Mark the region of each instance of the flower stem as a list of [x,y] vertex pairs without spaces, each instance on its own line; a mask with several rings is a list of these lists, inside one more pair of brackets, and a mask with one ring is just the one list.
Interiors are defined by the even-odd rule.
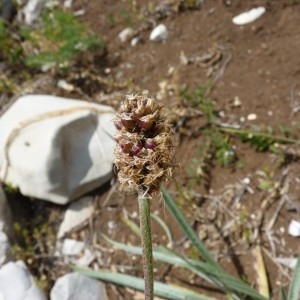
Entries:
[[151,230],[150,207],[150,198],[147,194],[145,195],[138,195],[139,209],[140,223],[141,239],[143,251],[143,267],[144,271],[145,291],[145,300],[153,300],[153,268],[152,245]]

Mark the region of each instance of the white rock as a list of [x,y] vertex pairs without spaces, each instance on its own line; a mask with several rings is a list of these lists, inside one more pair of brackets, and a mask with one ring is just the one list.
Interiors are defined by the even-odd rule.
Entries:
[[296,258],[279,258],[279,257],[275,259],[277,262],[291,269],[295,269],[297,262],[298,259]]
[[88,102],[45,95],[28,95],[18,99],[0,119],[0,176],[2,181],[18,187],[23,195],[48,200],[60,204],[65,204],[100,186],[111,178],[115,143],[113,136],[115,128],[111,120],[114,116],[114,110],[108,106],[93,104]]
[[73,0],[65,0],[63,4],[64,8],[71,8],[73,3]]
[[85,197],[84,197],[77,201],[70,204],[69,208],[66,210],[63,221],[60,226],[57,236],[58,239],[62,238],[65,234],[80,225],[87,220],[92,216],[94,210],[93,205],[93,197],[87,197],[89,196]]
[[57,83],[57,87],[58,87],[64,90],[69,91],[69,92],[74,90],[74,85],[70,84],[65,80],[64,79],[60,79]]
[[246,177],[242,179],[243,184],[248,185],[251,183],[251,179],[248,177]]
[[22,10],[21,12],[24,16],[24,20],[26,24],[30,25],[34,23],[38,19],[45,4],[48,0],[29,0]]
[[[1,183],[0,185],[0,232],[2,232],[6,234],[10,240],[12,240],[14,235],[13,226],[11,216],[11,212],[7,202],[7,199],[4,192]],[[1,261],[1,257],[0,259]]]
[[136,47],[134,46],[138,45],[139,41],[140,43],[140,38],[138,37],[136,37],[132,39],[130,44],[131,44],[132,47]]
[[[11,213],[7,203],[7,200],[4,192],[0,183],[0,267],[4,264],[13,259],[13,255],[12,254],[9,239],[9,237],[12,241],[14,235],[11,217]],[[1,300],[1,296],[0,299]]]
[[76,260],[75,264],[79,266],[86,267],[90,265],[96,258],[96,255],[90,250],[86,248],[85,249],[83,255],[77,260]]
[[120,32],[118,36],[120,37],[118,38],[122,41],[120,42],[126,42],[133,37],[134,33],[134,30],[131,28],[126,28]]
[[85,245],[84,242],[75,240],[73,239],[66,239],[63,241],[62,248],[62,253],[63,255],[72,256],[79,255],[82,251]]
[[300,222],[295,220],[292,220],[289,225],[288,232],[291,236],[295,237],[299,237],[300,235]]
[[158,42],[165,41],[168,37],[168,31],[165,25],[161,24],[159,25],[153,29],[150,35],[150,40],[154,42]]
[[7,235],[2,231],[0,231],[0,267],[9,261],[13,259],[13,256],[11,250],[10,244],[8,240]]
[[69,273],[59,278],[52,289],[50,295],[50,300],[87,300],[85,299],[92,300],[108,300],[104,284],[97,280],[81,275],[77,273]]
[[250,10],[239,15],[234,17],[232,20],[233,23],[237,25],[244,25],[250,23],[254,21],[263,15],[266,11],[267,10],[263,7],[258,7]]
[[247,118],[248,121],[256,120],[257,119],[257,115],[254,113],[252,113],[248,115]]
[[4,265],[0,270],[0,299],[9,300],[46,300],[45,296],[35,283],[33,276],[30,273],[25,265],[21,260],[17,262],[10,262]]
[[238,107],[242,106],[241,105],[241,102],[238,96],[235,96],[234,99],[233,106]]

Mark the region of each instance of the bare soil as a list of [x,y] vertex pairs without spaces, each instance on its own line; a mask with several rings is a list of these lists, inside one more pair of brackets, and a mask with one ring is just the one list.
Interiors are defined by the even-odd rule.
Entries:
[[[250,128],[257,126],[265,129],[272,127],[275,133],[281,134],[279,124],[291,129],[291,136],[299,137],[300,81],[300,29],[299,25],[300,7],[297,1],[283,0],[223,1],[219,0],[203,1],[198,9],[183,8],[182,1],[170,1],[170,7],[159,1],[136,1],[74,0],[72,11],[84,10],[84,14],[79,17],[89,28],[103,37],[107,50],[97,59],[89,63],[87,68],[102,79],[101,84],[88,79],[82,81],[70,80],[82,92],[68,92],[52,87],[55,94],[109,104],[117,108],[126,95],[146,90],[163,102],[169,111],[177,134],[176,158],[180,166],[174,178],[183,189],[178,189],[174,183],[168,183],[169,190],[200,237],[226,271],[247,281],[259,290],[256,249],[261,250],[270,286],[270,298],[279,300],[279,286],[290,283],[290,271],[276,262],[276,257],[296,257],[300,251],[299,240],[286,233],[291,219],[300,220],[300,205],[299,194],[300,168],[297,160],[299,149],[293,147],[284,150],[291,153],[284,158],[269,151],[259,152],[233,135],[226,136],[233,146],[237,157],[236,162],[224,168],[213,159],[206,169],[204,178],[197,182],[187,169],[197,169],[197,160],[207,140],[203,130],[206,125],[205,117],[193,110],[180,94],[180,88],[186,86],[191,90],[197,87],[208,87],[205,97],[213,102],[218,123]],[[99,253],[97,261],[92,264],[142,277],[140,258],[113,248],[102,239],[103,233],[120,242],[139,245],[140,241],[125,222],[126,218],[138,224],[136,196],[122,194],[117,184],[96,192],[95,216],[89,225],[71,236],[86,239],[90,247]],[[174,267],[160,265],[155,272],[156,280],[183,285],[217,299],[226,299],[223,295],[187,272]],[[185,256],[195,256],[193,249],[167,210],[162,199],[158,196],[153,202],[153,211],[167,223],[173,234],[174,250]],[[256,6],[265,6],[267,11],[263,16],[251,24],[240,26],[234,25],[231,18]],[[143,299],[141,293],[107,284],[109,299]],[[166,42],[154,43],[149,40],[150,31],[160,23],[166,24],[170,36]],[[141,41],[133,48],[129,41],[122,43],[117,35],[126,27],[132,27]],[[166,245],[168,241],[159,225],[153,221],[153,243]]]

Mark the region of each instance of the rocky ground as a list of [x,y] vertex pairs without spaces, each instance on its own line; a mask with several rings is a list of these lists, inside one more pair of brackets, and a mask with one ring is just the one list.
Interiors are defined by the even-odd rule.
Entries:
[[[279,300],[279,285],[289,285],[292,271],[280,262],[278,258],[294,258],[300,251],[298,238],[288,233],[291,220],[300,221],[299,183],[300,179],[299,157],[300,65],[299,57],[300,37],[299,20],[300,6],[297,1],[286,0],[274,1],[261,0],[245,1],[136,1],[74,0],[71,9],[86,26],[103,38],[106,48],[96,55],[85,55],[66,75],[36,72],[29,83],[23,83],[22,93],[44,93],[112,105],[116,110],[126,95],[146,90],[166,105],[177,135],[176,158],[179,164],[174,183],[168,183],[167,187],[206,246],[228,273],[245,279],[255,288],[259,289],[258,268],[258,249],[262,256],[269,284],[270,298]],[[92,193],[94,210],[88,221],[73,230],[66,237],[85,241],[85,246],[95,254],[90,266],[142,276],[138,257],[116,249],[103,240],[102,233],[114,240],[128,244],[140,245],[139,239],[129,225],[138,222],[136,196],[123,194],[117,184],[109,184]],[[64,258],[54,258],[55,239],[65,208],[12,194],[17,206],[27,202],[27,214],[35,215],[43,213],[49,230],[29,239],[31,243],[38,243],[37,251],[23,251],[24,243],[17,252],[28,264],[48,293],[57,277],[69,271],[68,260]],[[204,294],[220,299],[226,299],[223,295],[205,285],[202,281],[175,267],[160,266],[155,274],[157,280],[185,285]],[[166,222],[173,235],[174,250],[185,256],[193,256],[193,248],[167,210],[160,196],[153,200],[153,212]],[[266,7],[266,12],[254,22],[244,25],[233,24],[232,18],[257,6]],[[141,294],[132,290],[106,284],[109,299],[142,299]],[[158,24],[164,24],[168,33],[168,37],[159,42],[150,41],[150,33]],[[159,225],[153,222],[153,240],[155,244],[168,244],[167,238]],[[38,220],[26,225],[31,233],[42,222]],[[63,79],[69,84],[68,88],[57,87],[57,82]],[[4,96],[2,105],[9,102],[16,93]]]

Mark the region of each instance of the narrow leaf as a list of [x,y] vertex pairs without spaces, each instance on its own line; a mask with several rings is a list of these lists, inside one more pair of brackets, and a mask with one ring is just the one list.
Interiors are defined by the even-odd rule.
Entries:
[[300,257],[299,255],[296,266],[294,270],[292,281],[290,286],[287,299],[290,300],[299,300],[300,292]]
[[286,292],[283,286],[281,284],[280,289],[280,299],[283,300],[287,300],[287,297]]
[[[137,290],[144,291],[144,280],[133,276],[101,270],[96,271],[91,269],[78,267],[74,266],[74,270],[84,275],[102,280]],[[190,290],[176,286],[170,285],[163,283],[155,281],[154,284],[154,293],[156,296],[163,297],[167,299],[178,300],[214,300],[216,299],[201,295],[200,295]]]
[[[158,247],[154,247],[153,252],[153,257],[158,260],[172,265],[176,265],[187,269],[196,274],[208,282],[213,284],[221,290],[228,292],[224,285],[233,290],[242,294],[250,296],[254,299],[266,300],[266,298],[262,296],[248,285],[242,281],[216,269],[212,266],[207,263],[190,259],[185,259],[181,257],[177,254],[170,250],[164,247],[160,246]],[[114,241],[103,235],[104,239],[110,243],[114,246],[125,251],[138,255],[142,255],[142,248],[128,245]]]
[[173,239],[172,234],[168,226],[167,225],[160,217],[153,213],[151,213],[151,217],[160,225],[165,232],[166,236],[167,236],[169,245],[173,246]]
[[166,204],[173,215],[189,239],[197,249],[205,261],[206,261],[219,270],[222,270],[218,263],[215,260],[198,237],[194,231],[191,227],[171,196],[166,189],[162,187],[161,190]]

